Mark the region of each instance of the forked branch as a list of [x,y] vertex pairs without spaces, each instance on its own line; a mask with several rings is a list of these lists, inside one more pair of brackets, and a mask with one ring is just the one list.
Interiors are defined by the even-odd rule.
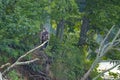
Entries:
[[[0,74],[3,76],[5,76],[10,70],[11,69],[16,66],[21,65],[29,64],[34,62],[40,59],[36,58],[35,59],[23,62],[20,62],[20,60],[21,60],[26,56],[36,50],[42,47],[43,45],[44,47],[44,44],[48,42],[48,40],[46,41],[40,45],[32,49],[23,55],[19,57],[17,61],[11,65],[5,70]],[[6,64],[0,67],[2,68],[7,65],[9,64]]]

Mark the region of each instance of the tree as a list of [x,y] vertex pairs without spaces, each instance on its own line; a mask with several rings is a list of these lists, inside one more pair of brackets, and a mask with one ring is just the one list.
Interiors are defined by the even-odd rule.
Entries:
[[[7,57],[10,56],[12,59],[13,57],[15,58],[19,57],[19,55],[24,53],[26,51],[34,46],[39,44],[39,38],[38,34],[40,30],[40,25],[42,22],[42,21],[44,22],[40,15],[43,14],[42,11],[42,9],[45,9],[40,7],[44,7],[46,5],[39,5],[40,1],[31,2],[33,1],[31,0],[26,1],[28,0],[19,1],[13,0],[14,1],[6,0],[7,1],[1,0],[3,1],[0,1],[1,6],[0,9],[0,27],[0,49],[2,54],[0,54],[5,56],[0,58],[3,58],[3,61],[8,61],[4,59],[8,59]],[[46,4],[48,3],[46,2],[42,1]],[[45,15],[41,16],[44,17],[44,16]],[[36,38],[35,39],[35,40],[32,39]],[[6,58],[5,57],[6,55]]]
[[84,11],[85,13],[82,18],[81,21],[82,19],[82,24],[80,28],[80,36],[78,44],[80,46],[82,46],[86,44],[87,37],[87,33],[89,29],[89,20],[87,16],[85,15],[89,12],[85,11],[85,9],[87,2],[86,0],[77,0],[77,1],[79,8],[79,12],[83,13]]
[[[116,45],[120,43],[119,38],[120,32],[120,28],[118,31],[116,35],[111,42],[110,42],[106,44],[105,43],[105,42],[113,29],[113,26],[106,36],[102,42],[101,42],[98,53],[97,54],[96,58],[89,69],[81,79],[82,80],[86,80],[90,74],[91,72],[91,70],[92,72],[94,68],[95,70],[96,65],[100,62],[101,62],[103,56],[111,49],[115,47],[116,47]],[[111,68],[107,70],[106,70],[99,75],[95,78],[93,79],[95,80],[99,77],[101,77],[99,76],[106,72],[112,69],[120,64],[120,63],[119,63],[115,65]]]
[[5,67],[6,66],[10,66],[6,68],[8,69],[6,69],[1,73],[0,71],[0,79],[2,80],[6,80],[3,78],[7,75],[5,74],[8,74],[10,70],[16,66],[24,65],[32,63],[39,60],[40,59],[36,58],[35,59],[23,62],[20,61],[29,54],[38,49],[44,46],[46,42],[47,43],[49,41],[45,41],[45,42],[38,46],[33,49],[30,50],[25,54],[19,57],[13,64],[7,63],[3,65],[0,67],[1,69]]
[[[50,64],[50,68],[52,75],[52,79],[63,80],[63,79],[74,80],[78,80],[89,70],[90,66],[95,59],[97,55],[97,52],[95,52],[100,44],[100,41],[103,40],[104,35],[107,33],[111,26],[115,24],[117,25],[112,31],[108,37],[105,41],[103,46],[104,46],[113,39],[113,36],[115,36],[116,32],[119,28],[119,18],[120,20],[119,12],[120,4],[118,0],[114,1],[114,0],[107,1],[101,0],[102,1],[90,0],[33,0],[11,0],[1,0],[0,5],[0,52],[1,56],[0,57],[0,61],[4,61],[5,62],[0,62],[1,65],[9,61],[11,62],[9,63],[14,63],[18,58],[18,57],[39,44],[39,34],[42,28],[42,27],[46,27],[48,30],[50,34],[50,40],[49,45],[45,51],[45,52],[50,59],[51,63]],[[112,51],[108,51],[104,57],[104,59],[119,59],[119,52],[116,50],[110,50]],[[86,77],[90,76],[89,77],[90,79],[97,75],[97,71],[91,72],[94,69],[90,69],[91,74],[90,72]],[[36,64],[41,67],[41,64]],[[36,66],[31,66],[35,69]],[[40,71],[43,68],[39,68]],[[113,52],[117,54],[112,54]]]
[[[111,28],[109,27],[115,24],[118,25],[120,24],[116,21],[119,21],[120,17],[118,14],[120,12],[116,10],[120,7],[118,5],[120,4],[116,2],[119,2],[117,1],[100,1],[92,0],[94,1],[86,0],[88,1],[84,0],[76,0],[76,3],[77,1],[79,7],[79,11],[83,13],[83,19],[81,19],[82,21],[82,25],[80,27],[80,36],[79,40],[78,45],[85,45],[85,43],[86,43],[89,49],[89,50],[93,50],[90,52],[88,51],[89,54],[88,53],[88,57],[90,55],[93,56],[92,55],[96,56],[96,54],[93,54],[99,44],[100,43],[98,43],[95,41],[99,39],[97,38],[99,35],[102,36],[101,40],[103,37],[103,36],[106,32],[107,31]],[[111,42],[111,37],[109,36],[106,41],[105,43],[107,44],[110,40]],[[108,53],[107,59],[110,58],[110,55]],[[87,20],[84,20],[84,18],[85,16]],[[118,54],[115,55],[119,56]],[[113,59],[113,58],[112,56],[111,59]],[[117,59],[117,57],[114,57],[115,58]],[[113,55],[112,52],[111,55]],[[92,57],[93,58],[94,60],[94,57]],[[114,14],[114,18],[113,16]],[[117,25],[116,27],[118,27]],[[87,39],[87,43],[86,41]],[[110,13],[112,14],[109,14]],[[113,36],[112,37],[113,39]]]
[[64,0],[58,1],[54,0],[56,1],[53,0],[51,3],[51,13],[50,17],[51,15],[51,20],[54,20],[57,25],[56,28],[56,37],[62,41],[63,39],[64,31],[67,20],[72,16],[74,17],[78,15],[78,11],[77,6],[75,2],[75,0]]

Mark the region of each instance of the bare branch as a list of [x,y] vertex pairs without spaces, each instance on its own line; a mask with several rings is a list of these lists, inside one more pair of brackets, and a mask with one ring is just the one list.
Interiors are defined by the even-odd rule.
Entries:
[[[112,42],[110,42],[105,45],[104,43],[108,37],[114,27],[115,26],[113,26],[108,33],[102,42],[101,42],[98,53],[95,60],[94,61],[89,69],[84,75],[81,79],[82,80],[86,80],[90,74],[96,66],[102,59],[102,58],[107,52],[109,50],[114,47],[114,43],[116,42],[116,39],[118,42],[119,38],[118,41],[117,39],[119,35],[120,35],[120,28],[119,30],[113,39]],[[108,69],[107,71],[109,71]],[[117,43],[117,44],[118,44],[119,43]],[[102,73],[101,72],[101,74],[102,74]]]
[[[100,46],[99,50],[100,50],[98,57],[99,55],[102,56],[110,49],[114,46],[114,42],[115,43],[117,38],[120,34],[120,28],[119,30],[113,39],[112,42],[107,43],[109,44],[103,45],[102,49]],[[107,37],[106,35],[105,39]],[[119,39],[118,38],[118,40],[119,40]]]
[[32,49],[25,54],[19,57],[17,61],[10,66],[5,70],[2,72],[3,77],[7,72],[11,71],[9,70],[16,66],[21,65],[29,64],[38,60],[40,59],[36,58],[32,60],[23,62],[19,62],[20,60],[29,54],[36,50],[40,48],[46,43],[48,42],[48,40],[46,41],[40,45],[36,47],[33,49]]
[[105,53],[110,49],[109,45],[111,45],[111,43],[107,43],[109,44],[104,45],[99,55],[100,57],[104,56]]
[[48,42],[48,40],[46,41],[40,45],[36,47],[33,49],[32,49],[25,54],[18,58],[17,63],[19,61],[27,55],[31,53],[39,48],[41,48],[44,44]]
[[112,41],[112,44],[110,45],[114,45],[113,44],[116,40],[120,33],[120,28],[116,35]]
[[32,63],[39,60],[40,59],[36,58],[34,59],[29,61],[21,62],[16,63],[16,66],[20,65],[24,65]]
[[40,59],[37,58],[29,61],[21,62],[16,62],[9,67],[5,70],[3,70],[5,71],[1,74],[4,75],[8,72],[11,71],[9,70],[16,66],[20,65],[24,65],[32,63]]
[[10,63],[7,63],[3,65],[0,67],[0,69],[4,69],[3,68],[10,65]]
[[104,45],[104,43],[113,29],[115,26],[114,24],[107,34],[104,39],[101,43],[99,48],[99,52],[97,53],[100,53],[102,48]]
[[[109,43],[103,46],[103,48],[101,48],[103,50],[100,52],[101,58],[103,55],[106,54],[107,51],[110,49],[112,49],[113,46],[114,46],[114,42],[116,42],[116,40],[120,33],[120,28],[115,37],[113,38],[112,42]],[[107,70],[106,70],[98,75],[96,78],[94,78],[93,80],[96,80],[99,77],[104,74],[104,73],[114,68],[119,65],[120,63],[116,64],[115,66],[112,67],[113,67]],[[106,48],[107,47],[107,48]],[[106,48],[106,49],[105,48]]]

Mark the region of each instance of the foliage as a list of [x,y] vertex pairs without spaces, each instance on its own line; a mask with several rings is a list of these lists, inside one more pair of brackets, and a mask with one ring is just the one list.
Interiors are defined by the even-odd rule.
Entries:
[[[1,5],[1,16],[3,17],[0,17],[0,46],[1,55],[4,55],[3,59],[5,60],[2,60],[6,62],[5,57],[16,58],[22,54],[26,51],[33,47],[34,45],[38,44],[38,33],[40,29],[39,30],[40,26],[39,28],[40,23],[38,23],[38,20],[40,19],[36,19],[33,23],[33,18],[28,17],[29,15],[25,13],[25,11],[29,11],[31,14],[32,12],[29,7],[31,7],[34,5],[29,5],[27,6],[26,4],[26,7],[19,4],[24,3],[20,1],[14,2],[15,1],[13,0],[13,2],[8,0],[5,1],[4,0],[2,4],[1,2],[2,7]],[[23,9],[25,8],[29,8],[27,10]],[[13,8],[11,10],[11,7],[15,7]],[[35,38],[36,38],[36,40],[32,40]],[[29,4],[31,3],[30,1]],[[24,2],[25,4],[25,1]]]
[[[119,15],[120,11],[118,9],[120,8],[119,4],[120,6],[120,2],[117,0],[106,1],[104,0],[98,1],[94,0],[90,1],[92,0],[89,0],[85,2],[85,8],[84,15],[87,16],[87,17],[89,20],[90,21],[89,30],[87,34],[87,38],[88,38],[87,42],[89,46],[90,50],[92,50],[92,53],[95,52],[95,51],[98,47],[100,43],[104,37],[104,36],[109,30],[111,26],[115,25],[115,28],[112,33],[106,41],[107,42],[109,42],[113,37],[114,35],[115,37],[116,32],[118,29],[120,24],[119,23],[120,17]],[[120,55],[118,54],[114,54],[110,52],[106,57],[113,59],[118,59],[117,56],[118,56]],[[113,57],[109,57],[111,56],[115,56]],[[116,56],[115,55],[118,55]]]
[[117,73],[109,72],[109,75],[114,77],[114,79],[118,78],[118,74]]
[[53,63],[51,68],[53,73],[57,78],[61,79],[65,78],[66,79],[72,80],[79,79],[82,75],[84,73],[85,67],[82,65],[85,65],[84,60],[85,60],[84,55],[84,54],[83,50],[78,48],[77,46],[77,42],[76,44],[78,38],[75,33],[70,33],[69,35],[65,35],[68,37],[64,38],[64,42],[60,43],[60,42],[55,36],[51,36],[50,45],[46,51],[47,54],[53,59]]
[[16,70],[12,70],[14,71],[11,71],[8,75],[9,78],[13,80],[23,80],[21,76],[20,78],[20,75],[16,74],[17,73]]
[[93,29],[94,28],[104,31],[103,30],[107,28],[110,29],[110,26],[115,25],[119,25],[119,21],[120,17],[119,14],[119,10],[118,9],[120,8],[119,4],[120,4],[118,0],[107,1],[103,0],[99,1],[94,0],[92,1],[88,0],[86,8],[86,11],[89,13],[87,13],[89,18],[91,22],[91,28],[93,25]]
[[[49,45],[46,50],[47,55],[52,59],[51,69],[54,76],[60,79],[61,80],[65,79],[72,80],[76,80],[80,79],[89,68],[92,63],[94,60],[97,54],[97,50],[101,41],[103,40],[104,36],[108,31],[112,25],[117,25],[115,31],[114,29],[112,33],[108,40],[106,40],[106,43],[110,41],[116,33],[115,33],[118,29],[119,28],[120,14],[119,16],[120,10],[120,4],[119,0],[110,0],[108,1],[102,0],[101,1],[95,0],[46,0],[0,0],[0,65],[5,63],[6,62],[14,63],[16,59],[27,51],[39,44],[40,44],[39,34],[41,30],[42,25],[45,25],[47,21],[48,17],[49,17],[53,30],[56,30],[57,27],[59,22],[63,19],[65,22],[64,26],[63,41],[61,41],[57,38],[54,36],[55,32],[50,33],[50,40]],[[88,43],[83,46],[78,47],[77,45],[79,40],[79,33],[81,30],[81,25],[83,24],[82,17],[85,16],[89,19],[89,29],[87,33],[87,42]],[[104,58],[105,59],[117,59],[119,60],[120,55],[118,51],[114,50],[108,52],[107,53]],[[94,70],[89,77],[92,78],[98,74],[96,70]],[[13,71],[12,70],[10,77],[12,77],[17,80],[18,78],[13,75],[17,72]],[[31,67],[35,70],[38,70],[40,66],[38,67],[36,66]]]
[[[67,19],[70,17],[76,17],[77,16],[78,18],[79,15],[78,8],[76,4],[75,0],[52,0],[50,5],[51,13],[51,18],[57,21],[60,21],[62,19],[66,20]],[[58,13],[59,13],[59,14],[58,15]],[[56,16],[55,17],[55,15],[56,15]]]

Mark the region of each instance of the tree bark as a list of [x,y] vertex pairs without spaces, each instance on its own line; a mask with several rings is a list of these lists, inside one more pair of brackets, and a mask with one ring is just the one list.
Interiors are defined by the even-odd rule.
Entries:
[[80,36],[79,40],[78,45],[81,46],[85,44],[86,44],[87,34],[87,32],[89,28],[89,22],[88,18],[84,16],[83,18],[83,22],[80,30]]
[[56,31],[56,36],[61,42],[63,39],[64,27],[65,21],[63,19],[58,23]]

